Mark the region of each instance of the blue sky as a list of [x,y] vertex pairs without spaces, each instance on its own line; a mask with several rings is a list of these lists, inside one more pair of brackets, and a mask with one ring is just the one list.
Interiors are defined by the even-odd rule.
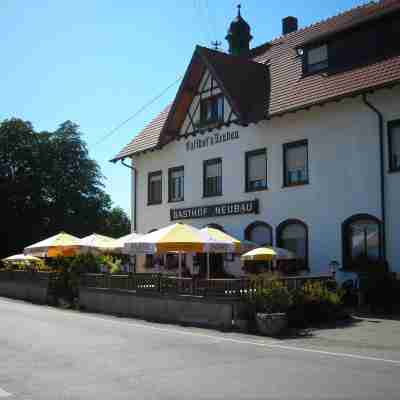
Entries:
[[[146,1],[124,0],[0,0],[0,45],[1,51],[0,74],[1,80],[0,119],[16,117],[31,121],[37,130],[54,130],[62,122],[69,119],[79,124],[89,147],[91,157],[97,160],[106,178],[106,189],[116,204],[129,211],[130,195],[129,169],[107,162],[148,122],[174,97],[177,86],[106,140],[99,142],[108,132],[135,113],[140,107],[158,94],[184,72],[196,44],[210,46],[210,41],[218,39],[227,48],[224,38],[230,22],[236,14],[237,1],[226,0]],[[257,46],[279,35],[281,31],[281,19],[288,15],[297,16],[302,27],[364,3],[352,0],[319,0],[274,2],[262,0],[242,1],[242,15],[252,27],[253,40],[251,46]]]

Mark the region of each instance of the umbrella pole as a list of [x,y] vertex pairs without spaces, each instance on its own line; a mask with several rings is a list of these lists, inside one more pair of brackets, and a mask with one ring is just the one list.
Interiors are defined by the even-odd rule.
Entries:
[[183,277],[182,276],[182,253],[180,252],[178,253],[178,257],[179,273],[179,278]]
[[210,253],[206,253],[207,269],[207,278],[209,281],[210,277]]

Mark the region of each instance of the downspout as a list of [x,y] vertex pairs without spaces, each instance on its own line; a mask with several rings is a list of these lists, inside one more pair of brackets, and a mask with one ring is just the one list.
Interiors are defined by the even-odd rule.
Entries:
[[134,196],[133,215],[133,231],[137,233],[137,169],[133,166],[125,163],[123,158],[122,160],[121,158],[121,164],[126,167],[132,170],[133,171],[134,185],[134,189],[133,187],[134,192]]
[[368,107],[378,116],[379,128],[379,138],[380,160],[380,196],[381,204],[382,226],[382,257],[385,262],[386,260],[386,206],[385,171],[384,148],[384,120],[382,112],[379,110],[372,104],[368,101],[366,92],[362,96],[364,104]]

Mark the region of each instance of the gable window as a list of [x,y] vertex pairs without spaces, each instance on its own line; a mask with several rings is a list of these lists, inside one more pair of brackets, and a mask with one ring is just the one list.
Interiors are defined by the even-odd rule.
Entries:
[[209,97],[201,100],[200,107],[200,124],[205,125],[217,122],[220,122],[224,120],[224,100],[223,95],[220,94],[215,96]]
[[327,44],[325,44],[320,46],[309,49],[306,52],[306,72],[310,73],[314,73],[326,69],[328,66],[328,48]]
[[301,141],[287,143],[283,145],[284,169],[284,186],[290,186],[306,184],[309,182],[308,169],[308,140],[303,140]]
[[395,121],[388,122],[388,128],[389,150],[389,165],[390,171],[400,171],[400,120]]
[[246,151],[245,160],[246,190],[246,192],[262,190],[267,189],[267,154],[266,149],[261,149],[253,151],[247,152]]
[[217,159],[206,160],[203,164],[203,196],[205,197],[218,196],[222,195],[222,158],[215,158]]
[[148,175],[148,205],[161,204],[162,200],[162,171],[156,171],[154,172],[150,172]]
[[359,214],[351,217],[344,222],[342,228],[343,252],[343,265],[348,268],[367,265],[367,263],[379,261],[382,253],[381,236],[381,225],[379,220],[373,216],[365,214]]
[[170,168],[168,172],[169,176],[169,202],[176,202],[184,200],[184,166]]

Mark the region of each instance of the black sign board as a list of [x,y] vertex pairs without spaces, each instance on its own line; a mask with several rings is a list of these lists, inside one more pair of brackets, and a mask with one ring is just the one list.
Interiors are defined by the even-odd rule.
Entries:
[[258,198],[254,200],[237,202],[222,204],[207,206],[203,206],[187,208],[175,209],[170,209],[170,217],[171,221],[189,219],[204,218],[224,216],[232,215],[251,214],[258,214],[259,210],[259,205]]

